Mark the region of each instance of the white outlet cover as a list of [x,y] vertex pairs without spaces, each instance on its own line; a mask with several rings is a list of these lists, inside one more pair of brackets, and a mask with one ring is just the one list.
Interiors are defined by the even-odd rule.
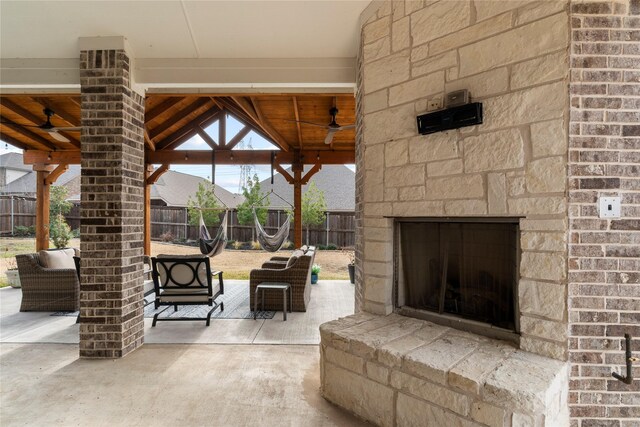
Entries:
[[599,197],[599,210],[600,218],[620,218],[621,212],[621,197]]

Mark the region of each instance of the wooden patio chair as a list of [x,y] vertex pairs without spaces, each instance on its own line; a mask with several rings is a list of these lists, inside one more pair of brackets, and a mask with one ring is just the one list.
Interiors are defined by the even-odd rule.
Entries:
[[[167,307],[154,315],[152,326],[155,327],[157,321],[178,321],[205,320],[208,327],[212,313],[219,307],[222,312],[225,304],[214,300],[224,293],[224,285],[221,271],[212,271],[209,258],[205,256],[194,256],[160,255],[151,259],[152,263],[152,272],[155,294],[155,309],[159,309],[162,305]],[[212,307],[204,318],[189,317],[168,317],[160,318],[159,316],[172,306],[176,312],[179,305],[204,305]],[[218,277],[217,283],[213,283],[213,275]]]

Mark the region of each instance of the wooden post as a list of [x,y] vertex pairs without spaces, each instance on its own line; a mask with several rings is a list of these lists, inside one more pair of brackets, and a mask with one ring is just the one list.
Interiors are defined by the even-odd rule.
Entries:
[[169,170],[169,164],[162,164],[155,172],[152,164],[147,164],[145,168],[144,206],[144,254],[150,256],[151,254],[151,215],[150,200],[151,186],[156,183],[162,174]]
[[302,190],[301,175],[301,171],[294,171],[294,244],[296,248],[302,247],[302,223],[301,200]]
[[49,213],[50,197],[50,185],[46,179],[54,168],[54,166],[37,164],[32,167],[36,172],[36,179],[37,183],[36,188],[36,251],[49,249],[49,231],[50,217]]
[[153,172],[153,165],[146,165],[145,170],[144,202],[144,254],[150,257],[151,253],[151,220],[150,197],[152,183],[149,183],[149,178]]

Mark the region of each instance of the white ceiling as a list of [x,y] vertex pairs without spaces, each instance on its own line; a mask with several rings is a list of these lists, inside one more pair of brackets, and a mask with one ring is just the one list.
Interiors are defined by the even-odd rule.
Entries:
[[137,58],[343,58],[356,56],[359,15],[370,1],[363,0],[215,1],[179,1],[175,0],[157,1],[23,1],[1,0],[0,5],[0,58],[78,58],[78,37],[123,36],[127,38]]

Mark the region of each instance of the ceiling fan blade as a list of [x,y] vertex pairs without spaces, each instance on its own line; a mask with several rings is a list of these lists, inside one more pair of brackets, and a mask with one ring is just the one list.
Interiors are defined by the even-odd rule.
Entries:
[[51,130],[48,131],[48,132],[52,137],[58,141],[63,142],[70,142],[67,138],[55,131]]
[[327,145],[331,144],[332,141],[335,133],[338,130],[330,129],[327,134],[326,139],[325,137],[324,143]]
[[60,131],[66,131],[77,132],[81,131],[82,128],[80,127],[55,127],[50,130],[57,132]]
[[339,130],[346,130],[353,129],[357,126],[354,124],[350,125],[341,126],[337,129]]

